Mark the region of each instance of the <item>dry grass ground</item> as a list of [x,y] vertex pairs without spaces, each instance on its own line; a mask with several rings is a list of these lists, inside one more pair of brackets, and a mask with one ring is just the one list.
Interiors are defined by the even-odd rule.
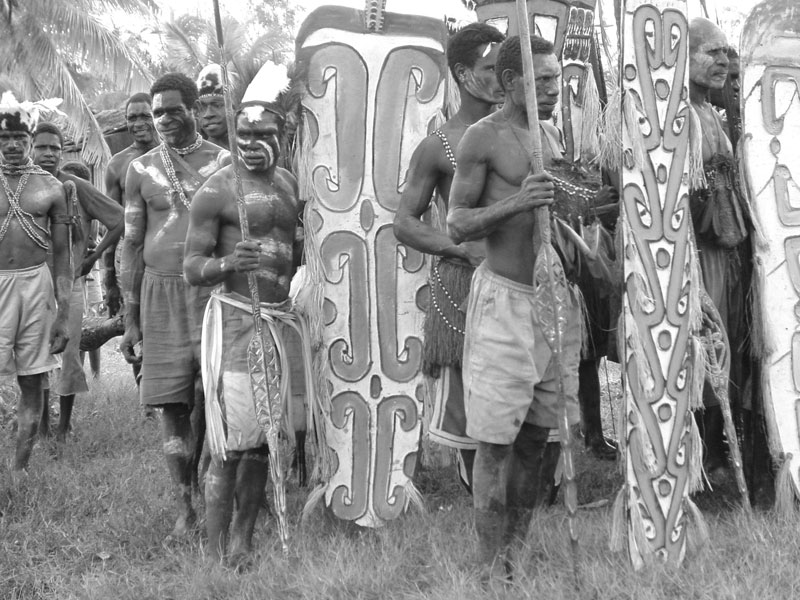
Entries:
[[[173,507],[156,423],[143,421],[130,371],[110,350],[104,354],[104,372],[90,394],[79,398],[75,413],[75,432],[61,453],[40,442],[35,449],[29,476],[14,476],[8,471],[14,445],[7,415],[0,433],[0,599],[118,600],[183,599],[416,599],[531,598],[551,600],[574,598],[623,599],[790,599],[800,597],[800,529],[797,521],[783,521],[770,512],[742,515],[733,496],[703,500],[711,532],[710,546],[689,556],[680,569],[657,568],[634,574],[625,556],[607,550],[611,505],[580,511],[582,594],[574,590],[562,507],[546,508],[535,515],[515,583],[502,593],[483,591],[474,572],[475,546],[469,498],[457,483],[452,468],[428,468],[419,476],[427,507],[381,529],[364,530],[334,521],[318,511],[304,527],[297,523],[306,492],[291,484],[289,503],[293,537],[288,557],[281,554],[272,517],[261,518],[257,527],[255,567],[241,576],[205,561],[202,533],[176,545],[163,542],[173,522]],[[582,453],[578,458],[581,501],[611,499],[621,480],[613,463],[596,461]]]

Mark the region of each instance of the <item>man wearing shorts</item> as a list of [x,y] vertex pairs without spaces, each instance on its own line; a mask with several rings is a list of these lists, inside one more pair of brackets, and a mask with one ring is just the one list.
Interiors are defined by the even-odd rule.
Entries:
[[[199,451],[196,447],[202,440],[199,433],[192,428],[192,409],[196,406],[198,416],[202,414],[202,386],[199,374],[200,321],[211,289],[188,286],[184,280],[182,265],[191,199],[206,180],[221,167],[229,153],[200,137],[196,130],[193,108],[198,94],[193,82],[181,73],[169,73],[158,79],[151,88],[153,116],[163,143],[130,163],[125,183],[125,234],[122,262],[123,299],[126,305],[126,330],[121,343],[121,352],[130,363],[142,360],[141,397],[143,404],[162,408],[163,444],[167,465],[176,488],[178,516],[172,533],[174,537],[184,536],[195,525],[196,517],[191,500],[191,485]],[[142,355],[136,356],[134,346],[143,340]]]
[[[487,256],[473,277],[467,316],[463,365],[467,434],[479,442],[473,472],[475,520],[484,577],[506,577],[510,568],[508,549],[513,540],[524,540],[539,490],[538,478],[551,430],[558,426],[555,368],[534,304],[532,278],[537,248],[534,241],[537,208],[553,203],[554,185],[548,172],[530,175],[528,124],[519,37],[511,37],[499,49],[495,72],[506,94],[503,108],[468,128],[458,148],[458,164],[450,193],[449,232],[456,243],[485,237]],[[558,101],[561,69],[550,42],[533,36],[532,44],[544,162],[560,156],[557,130],[548,122]],[[578,422],[578,368],[581,340],[581,316],[576,306],[570,306],[567,330],[563,339],[564,390],[567,396],[570,423]]]
[[[72,233],[72,252],[75,278],[70,299],[68,326],[69,341],[62,355],[62,363],[54,390],[59,396],[60,409],[56,440],[63,443],[69,430],[75,394],[88,391],[80,350],[80,344],[84,309],[84,278],[91,270],[94,264],[103,254],[105,250],[117,242],[124,228],[123,213],[121,206],[95,188],[87,181],[64,172],[60,168],[63,143],[63,132],[53,123],[44,122],[37,125],[33,139],[33,159],[34,163],[61,181],[67,191],[68,213],[75,218]],[[86,254],[93,220],[97,220],[108,229],[103,239],[91,253]],[[44,406],[42,414],[41,434],[47,435],[49,426],[48,407]]]
[[[18,427],[14,469],[19,470],[27,468],[42,410],[43,398],[43,375],[59,365],[54,355],[63,351],[67,343],[67,322],[72,280],[68,228],[69,220],[64,189],[60,182],[31,162],[32,137],[38,114],[38,107],[29,103],[20,104],[8,91],[0,99],[0,152],[4,160],[0,163],[0,286],[0,375],[16,375],[21,392],[17,411]],[[45,261],[48,248],[53,251],[53,276]]]
[[[264,431],[258,423],[254,402],[277,402],[288,408],[291,395],[304,392],[290,387],[299,378],[291,376],[291,367],[304,364],[301,358],[292,356],[292,343],[286,335],[303,329],[289,299],[290,283],[302,251],[302,235],[297,225],[300,208],[296,178],[278,166],[285,117],[271,101],[247,100],[248,93],[236,117],[236,142],[242,161],[241,179],[249,226],[247,242],[242,239],[232,165],[219,170],[197,194],[192,205],[184,268],[187,280],[193,285],[223,285],[210,299],[203,327],[203,364],[209,444],[213,458],[205,482],[206,516],[210,558],[241,568],[250,556],[254,525],[264,498],[269,452]],[[262,330],[276,350],[275,374],[282,384],[289,383],[285,398],[253,398],[247,350],[255,334],[247,273],[255,273],[261,307]],[[238,502],[228,547],[229,526],[232,520],[234,496]],[[213,425],[214,414],[219,415],[219,427]],[[310,345],[306,338],[306,356],[310,357]]]

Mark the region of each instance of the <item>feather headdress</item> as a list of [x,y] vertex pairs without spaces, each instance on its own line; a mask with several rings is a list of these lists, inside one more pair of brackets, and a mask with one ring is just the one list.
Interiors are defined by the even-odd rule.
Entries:
[[199,74],[196,84],[200,98],[211,96],[223,96],[222,69],[220,65],[215,63],[211,63],[202,69]]
[[65,114],[56,108],[63,102],[62,98],[51,98],[35,102],[25,101],[19,102],[11,91],[7,91],[0,98],[0,130],[9,131],[22,131],[32,135],[42,113],[55,112],[63,116]]
[[240,111],[244,111],[249,107],[260,107],[276,114],[282,118],[286,117],[279,103],[279,97],[289,90],[291,82],[285,65],[279,65],[267,60],[261,67],[244,93],[240,107]]

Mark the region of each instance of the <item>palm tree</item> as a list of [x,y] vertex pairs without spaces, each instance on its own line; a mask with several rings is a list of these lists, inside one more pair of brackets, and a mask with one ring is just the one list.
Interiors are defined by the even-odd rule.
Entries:
[[76,82],[76,66],[101,76],[118,90],[147,89],[150,83],[149,73],[142,63],[100,19],[102,12],[113,10],[142,13],[156,7],[151,0],[0,0],[0,77],[24,98],[32,100],[49,97],[63,97],[61,108],[69,117],[65,133],[76,139],[83,138],[83,157],[91,165],[101,165],[111,157],[100,128]]
[[[214,22],[195,15],[184,14],[163,25],[160,31],[166,55],[165,63],[195,79],[201,69],[210,63],[222,63],[217,40]],[[231,77],[232,99],[234,104],[238,104],[246,88],[265,61],[282,62],[281,50],[273,41],[273,36],[268,33],[257,36],[250,35],[247,27],[227,14],[223,19],[223,33],[227,56],[226,66]]]

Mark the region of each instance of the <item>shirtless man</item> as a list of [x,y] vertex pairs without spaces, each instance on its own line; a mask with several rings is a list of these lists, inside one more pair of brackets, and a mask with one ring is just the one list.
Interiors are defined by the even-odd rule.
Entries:
[[[259,508],[264,501],[268,456],[267,439],[256,421],[247,365],[248,345],[254,334],[247,273],[255,272],[260,300],[276,324],[291,318],[289,294],[290,282],[302,250],[302,238],[296,226],[300,210],[297,183],[291,174],[278,166],[284,118],[270,103],[245,102],[236,117],[236,138],[243,165],[241,176],[249,224],[249,240],[242,241],[233,168],[228,166],[215,173],[196,195],[192,205],[184,266],[185,275],[190,284],[208,286],[222,284],[224,292],[212,294],[204,328],[204,340],[214,340],[203,348],[204,370],[214,354],[220,358],[213,366],[214,378],[204,371],[208,381],[221,382],[214,395],[208,394],[206,403],[218,402],[227,428],[217,445],[210,440],[213,456],[205,484],[206,518],[210,557],[215,561],[225,560],[233,566],[241,567],[250,555],[253,530]],[[228,532],[232,517],[234,496],[238,506],[233,524],[230,548],[228,553]],[[225,447],[225,454],[213,451],[220,446]],[[268,321],[264,319],[264,331],[269,335]]]
[[[72,204],[67,212],[79,218],[78,229],[72,229],[72,253],[74,264],[74,278],[69,308],[68,329],[69,340],[62,356],[62,364],[54,390],[59,396],[60,409],[56,440],[63,443],[69,431],[75,395],[88,391],[80,349],[82,322],[84,311],[84,278],[107,249],[116,243],[124,229],[123,209],[110,198],[103,194],[87,181],[64,172],[60,168],[63,144],[63,132],[52,123],[42,122],[37,125],[33,139],[33,162],[63,183],[72,182],[64,188],[74,190],[76,194],[68,193],[67,198]],[[97,220],[108,229],[103,239],[92,252],[87,254],[87,247],[91,234],[92,220]],[[49,435],[49,409],[45,404],[39,433]]]
[[[737,394],[743,383],[740,344],[744,335],[744,290],[749,289],[749,273],[752,259],[745,250],[749,224],[739,186],[732,146],[726,134],[721,118],[708,101],[710,90],[722,90],[728,77],[728,45],[724,33],[710,20],[695,17],[690,23],[689,31],[690,75],[690,102],[700,121],[702,132],[702,153],[706,180],[711,183],[707,189],[692,190],[690,204],[704,286],[719,312],[729,337],[731,349],[731,376],[730,397],[733,404],[737,399]],[[724,477],[727,461],[723,435],[724,423],[719,401],[706,384],[702,422],[702,430],[705,447],[704,468],[714,484]],[[729,194],[728,202],[735,215],[728,229],[717,228],[718,220],[713,207],[720,207],[720,192]],[[711,193],[717,194],[711,202]]]
[[[558,414],[555,374],[551,351],[545,339],[533,303],[532,274],[537,251],[534,244],[535,210],[553,203],[554,185],[548,172],[530,175],[528,127],[519,37],[508,38],[499,49],[495,71],[505,93],[504,107],[470,127],[462,138],[457,155],[458,164],[450,193],[448,231],[456,242],[486,238],[486,258],[473,277],[466,322],[463,374],[468,435],[479,442],[473,472],[473,491],[476,529],[484,578],[506,577],[511,566],[507,551],[514,540],[524,540],[540,486],[538,478],[551,429],[557,428]],[[545,120],[551,117],[559,96],[561,67],[549,42],[533,36],[532,45],[544,163],[561,156],[557,129]],[[581,337],[580,312],[574,304],[568,308],[569,320],[563,343],[564,392],[567,396],[569,424],[579,421],[577,394]]]
[[[16,375],[21,393],[17,409],[18,427],[14,469],[21,470],[27,468],[43,406],[43,375],[59,365],[54,355],[62,352],[67,344],[67,321],[72,282],[65,190],[59,181],[32,163],[30,156],[37,113],[35,107],[20,104],[8,91],[0,99],[0,153],[3,159],[0,165],[0,269],[0,375]],[[48,248],[52,248],[55,291],[50,270],[45,262]]]
[[200,72],[196,83],[199,96],[196,105],[201,130],[208,140],[225,149],[229,148],[228,132],[224,101],[221,66],[213,63],[208,65]]
[[[125,235],[122,260],[122,283],[126,314],[126,328],[120,349],[128,362],[142,361],[141,399],[143,404],[162,408],[163,441],[167,465],[176,487],[179,513],[172,536],[184,536],[193,526],[197,518],[191,502],[192,471],[199,453],[195,448],[199,435],[192,430],[191,415],[193,406],[202,415],[202,387],[199,375],[200,322],[210,289],[189,286],[184,282],[182,264],[191,198],[204,182],[220,168],[228,153],[212,143],[203,140],[196,131],[193,109],[198,95],[194,83],[181,73],[169,73],[158,79],[151,88],[153,116],[163,143],[130,163],[125,184]],[[133,347],[143,340],[142,355],[137,357]]]
[[[113,156],[107,167],[104,181],[107,194],[122,207],[124,198],[126,173],[131,162],[153,149],[158,144],[152,114],[152,100],[149,93],[141,92],[132,95],[125,103],[125,115],[128,132],[133,136],[133,143]],[[118,252],[116,242],[104,256],[105,270],[104,288],[107,292],[105,301],[111,318],[121,310],[121,296],[117,284],[119,263],[121,259],[121,244]],[[134,365],[134,373],[138,381],[139,365]]]
[[467,436],[461,377],[461,359],[463,354],[464,306],[474,268],[484,259],[483,241],[454,244],[446,232],[444,223],[428,224],[421,219],[429,209],[436,190],[441,201],[440,211],[446,213],[455,165],[455,151],[467,127],[488,115],[502,99],[502,91],[494,70],[497,51],[504,37],[496,28],[484,23],[473,23],[454,34],[448,41],[447,51],[449,67],[460,92],[460,107],[457,113],[439,129],[420,143],[411,158],[406,186],[394,220],[394,233],[398,240],[411,247],[434,256],[431,292],[434,297],[424,324],[426,341],[424,365],[426,373],[438,379],[434,408],[429,427],[429,438],[435,442],[457,449],[462,481],[470,489],[476,442]]

